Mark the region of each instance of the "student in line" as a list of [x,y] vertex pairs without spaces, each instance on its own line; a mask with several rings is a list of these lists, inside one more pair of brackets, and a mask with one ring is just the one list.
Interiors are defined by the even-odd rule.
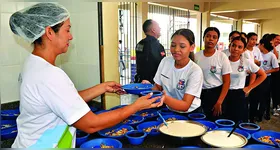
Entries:
[[196,53],[195,58],[196,63],[200,66],[203,72],[203,84],[201,97],[202,105],[203,110],[206,115],[208,119],[213,121],[221,117],[223,113],[223,103],[228,91],[230,84],[230,74],[232,71],[229,60],[226,55],[222,52],[215,49],[215,47],[220,37],[220,33],[218,29],[214,27],[208,27],[204,32],[203,36],[204,40],[205,49]]
[[[200,107],[201,103],[200,96],[202,88],[203,80],[203,74],[201,69],[198,65],[193,62],[194,55],[193,52],[195,48],[195,39],[194,35],[192,31],[188,29],[179,29],[172,35],[171,40],[172,40],[171,44],[170,49],[172,56],[166,57],[162,60],[160,64],[156,74],[154,78],[155,86],[151,89],[155,90],[164,91],[165,93],[165,98],[164,102],[170,110],[180,113],[201,112],[201,108]],[[149,82],[144,80],[142,83],[147,83]]]
[[[247,122],[248,120],[247,114],[248,112],[248,108],[247,106],[248,104],[245,99],[245,96],[248,96],[251,90],[253,89],[265,80],[266,76],[265,72],[261,69],[253,62],[241,56],[245,49],[246,43],[247,45],[246,41],[243,37],[239,36],[234,38],[233,39],[230,45],[230,51],[231,55],[229,57],[230,62],[232,70],[232,72],[230,75],[231,80],[230,87],[228,93],[226,97],[226,103],[225,101],[226,107],[225,114],[227,119],[231,119],[237,123],[240,121]],[[259,76],[258,77],[254,82],[249,85],[245,85],[245,83],[247,72],[251,72],[251,75],[255,73]]]
[[[232,31],[229,35],[229,46],[227,47],[230,47],[230,44],[233,38],[234,38],[241,35],[239,31]],[[222,51],[223,52],[228,56],[230,56],[230,53],[229,48]]]
[[271,73],[279,71],[279,67],[276,56],[272,53],[273,49],[272,40],[271,36],[267,35],[269,36],[264,36],[260,41],[259,49],[261,50],[262,54],[263,60],[260,67],[264,70],[267,75],[267,78],[261,84],[257,89],[258,92],[263,94],[259,94],[257,101],[258,103],[259,101],[259,110],[257,115],[258,119],[258,121],[262,121],[262,117],[267,120],[270,120],[270,90],[271,92],[270,85],[270,80]]

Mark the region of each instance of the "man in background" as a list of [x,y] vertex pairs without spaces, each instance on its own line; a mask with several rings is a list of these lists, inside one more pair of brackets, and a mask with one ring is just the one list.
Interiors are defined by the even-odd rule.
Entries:
[[136,46],[136,57],[137,73],[135,76],[135,83],[139,83],[143,80],[147,80],[151,83],[153,84],[154,83],[153,79],[154,77],[160,62],[166,55],[164,48],[159,42],[158,39],[161,36],[160,31],[161,29],[156,21],[150,19],[145,21],[142,27],[143,27],[143,32],[145,33],[146,37],[147,38],[142,39]]

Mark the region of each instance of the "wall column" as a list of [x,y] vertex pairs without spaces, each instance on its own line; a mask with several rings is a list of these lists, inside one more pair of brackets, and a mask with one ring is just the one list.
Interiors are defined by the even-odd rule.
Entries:
[[[102,10],[103,16],[102,14],[103,24],[103,47],[101,51],[102,75],[102,82],[110,81],[114,81],[119,82],[120,77],[118,69],[118,2],[103,2],[102,5]],[[110,108],[120,104],[120,96],[116,94],[106,93],[103,102],[104,109],[110,109]]]

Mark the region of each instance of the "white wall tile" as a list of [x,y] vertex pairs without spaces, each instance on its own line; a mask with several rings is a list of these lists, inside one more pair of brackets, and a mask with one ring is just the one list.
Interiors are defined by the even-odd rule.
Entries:
[[18,78],[20,70],[20,66],[18,65],[14,66],[0,66],[1,73],[0,74],[0,86],[1,99],[1,103],[5,103],[13,101],[18,101],[19,99],[19,87]]
[[1,3],[1,12],[9,13],[13,13],[17,11],[17,6],[15,2],[5,2]]

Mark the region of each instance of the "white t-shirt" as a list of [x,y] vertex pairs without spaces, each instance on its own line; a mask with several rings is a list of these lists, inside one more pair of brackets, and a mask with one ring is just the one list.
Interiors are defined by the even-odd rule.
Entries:
[[203,72],[204,81],[203,84],[203,89],[208,89],[217,87],[223,84],[222,76],[226,74],[228,74],[232,72],[232,71],[228,57],[222,52],[216,50],[214,54],[213,55],[209,57],[205,57],[203,51],[200,51],[195,54],[195,59],[196,63],[200,66]]
[[276,46],[276,50],[278,54],[278,63],[280,63],[280,44]]
[[226,54],[227,57],[230,56],[230,52],[229,49],[225,49],[221,51]]
[[232,73],[230,74],[231,80],[230,85],[230,89],[243,89],[245,87],[245,83],[247,72],[248,71],[253,72],[251,73],[256,73],[259,69],[259,67],[254,63],[247,59],[242,59],[242,63],[240,59],[238,61],[234,62],[230,61],[231,66],[232,70]]
[[254,46],[253,49],[254,59],[258,60],[259,61],[263,61],[262,53],[261,52],[259,48],[257,47],[259,46]]
[[194,96],[195,97],[190,107],[187,112],[191,112],[200,106],[201,103],[200,96],[202,88],[203,80],[203,75],[202,71],[199,66],[192,61],[190,60],[188,64],[184,67],[179,69],[175,68],[175,60],[170,56],[162,59],[155,76],[154,79],[155,83],[161,86],[166,93],[168,95],[179,100],[183,100],[184,94],[189,94]]
[[[274,68],[279,68],[278,62],[276,57],[274,53],[271,51],[271,52],[266,53],[268,54],[263,54],[262,52],[263,62],[262,60],[261,65],[260,67],[266,71],[266,70],[270,70]],[[270,73],[268,74],[266,75],[269,76],[272,74]]]
[[91,110],[90,109],[84,100],[80,96],[73,83],[63,70],[52,65],[40,57],[31,54],[25,61],[21,75],[22,79],[20,87],[20,114],[17,119],[18,134],[11,148],[26,148],[30,147],[37,148],[51,148],[56,146],[63,133],[69,124],[69,130],[72,137],[69,141],[72,140],[72,147],[75,147],[75,134],[76,130],[74,127],[70,126]]

